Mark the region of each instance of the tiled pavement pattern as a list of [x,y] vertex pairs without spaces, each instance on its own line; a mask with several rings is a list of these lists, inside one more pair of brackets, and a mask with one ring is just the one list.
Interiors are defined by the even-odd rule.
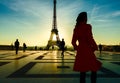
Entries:
[[[0,83],[39,83],[79,83],[79,79],[80,75],[79,72],[75,72],[73,71],[73,67],[75,56],[75,52],[70,51],[66,51],[65,54],[64,58],[61,58],[61,52],[59,51],[27,51],[24,53],[21,51],[20,50],[18,56],[17,54],[16,56],[14,51],[0,51]],[[108,52],[103,52],[100,58],[99,53],[100,52],[95,52],[97,58],[103,63],[102,67],[100,71],[98,71],[97,78],[97,83],[120,83],[120,53]],[[89,80],[90,74],[88,71],[86,81],[87,79],[87,83],[90,83],[90,78]]]

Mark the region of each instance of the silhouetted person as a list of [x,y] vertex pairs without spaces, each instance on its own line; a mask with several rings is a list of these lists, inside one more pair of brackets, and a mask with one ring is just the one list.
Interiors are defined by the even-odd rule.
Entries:
[[54,45],[52,45],[52,50],[54,50]]
[[102,45],[100,43],[99,45],[100,57],[101,55],[102,49]]
[[64,54],[65,48],[65,42],[63,38],[60,45],[61,45],[61,50],[62,50],[61,54],[62,58],[64,58]]
[[23,52],[25,52],[27,48],[26,44],[24,42],[23,44]]
[[37,51],[37,46],[35,46],[35,50]]
[[16,55],[17,53],[18,55],[19,43],[18,39],[17,38],[14,44],[15,44]]
[[[96,83],[97,73],[97,72],[101,67],[101,62],[98,61],[95,56],[94,51],[97,50],[98,50],[98,48],[93,38],[92,33],[92,26],[89,24],[87,24],[87,13],[85,12],[81,12],[78,16],[76,20],[76,25],[74,29],[72,40],[72,44],[75,50],[77,50],[76,58],[75,61],[73,69],[75,71],[80,72],[80,83],[84,83],[86,82],[85,78],[86,80],[86,72],[91,71],[91,83]],[[78,40],[78,44],[77,42]]]

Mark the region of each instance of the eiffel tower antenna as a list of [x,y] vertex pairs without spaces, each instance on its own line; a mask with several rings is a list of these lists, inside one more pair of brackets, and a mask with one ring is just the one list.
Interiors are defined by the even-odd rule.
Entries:
[[[53,8],[53,23],[51,33],[50,38],[47,45],[47,49],[48,49],[52,46],[53,48],[55,44],[57,46],[59,47],[60,45],[60,40],[57,27],[57,21],[56,8],[57,1],[55,0],[53,0],[54,7]],[[54,36],[57,36],[55,38],[57,39],[53,40]]]
[[57,4],[56,0],[54,0],[54,5],[53,18],[53,29],[57,29],[57,24],[56,11],[56,2]]

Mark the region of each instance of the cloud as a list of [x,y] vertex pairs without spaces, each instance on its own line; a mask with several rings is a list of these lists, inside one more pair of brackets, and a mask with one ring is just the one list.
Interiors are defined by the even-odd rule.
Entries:
[[[12,37],[16,37],[14,33],[18,33],[18,36],[24,39],[29,40],[29,36],[30,37],[32,43],[33,42],[32,40],[40,42],[46,41],[46,43],[49,38],[51,29],[52,29],[53,13],[53,0],[0,0],[0,4],[4,4],[8,9],[12,10],[12,13],[10,13],[7,15],[3,15],[3,16],[0,22],[2,23],[1,27],[5,27],[6,25],[8,32],[9,30],[8,35],[9,36],[12,34],[11,38]],[[108,2],[107,4],[102,4],[98,3],[94,0],[96,2],[94,2],[90,0],[57,0],[57,22],[59,32],[63,35],[67,42],[68,43],[70,43],[70,35],[72,35],[72,31],[74,27],[75,23],[75,20],[77,16],[81,11],[85,11],[88,12],[88,17],[91,16],[88,19],[88,21],[92,22],[94,26],[95,27],[97,28],[95,32],[101,32],[97,30],[104,30],[104,27],[109,27],[105,29],[113,28],[114,29],[108,32],[110,32],[116,29],[111,26],[116,26],[115,23],[118,24],[119,21],[114,17],[120,16],[120,11],[119,11],[115,9],[111,9],[110,3],[111,4],[113,3]],[[13,29],[19,29],[19,33],[16,31],[13,32]],[[10,28],[11,26],[11,33],[9,33]],[[39,40],[39,38],[42,38],[42,40]],[[23,38],[25,35],[26,37],[27,38]],[[2,29],[6,31],[5,28]],[[24,34],[24,36],[23,35],[21,36],[21,34]],[[114,5],[116,6],[117,5],[113,4]],[[118,27],[120,26],[118,25],[117,25]],[[43,37],[44,34],[44,39]],[[101,0],[100,2],[102,2]],[[7,22],[7,26],[6,24]],[[116,31],[118,31],[117,29]],[[105,34],[104,32],[103,34]],[[66,38],[65,36],[66,34]],[[102,28],[99,28],[100,27]],[[99,33],[98,34],[99,36]],[[6,34],[5,35],[6,37]]]
[[113,18],[119,16],[120,16],[120,11],[114,11],[110,10],[110,5],[99,5],[95,4],[92,9],[90,17],[90,21],[94,22],[98,22],[102,23],[107,22],[111,23],[114,19],[114,21],[117,20]]
[[90,22],[95,21],[104,21],[104,19],[100,20],[103,15],[98,14],[100,13],[100,8],[101,10],[102,6],[97,6],[99,5],[95,4],[92,9],[90,13]]
[[17,23],[22,25],[23,26],[25,25],[29,27],[29,26],[34,27],[35,25],[37,26],[41,25],[42,27],[44,23],[44,25],[46,24],[50,24],[48,23],[52,17],[52,12],[51,3],[48,2],[50,1],[38,0],[10,0],[12,1],[7,0],[3,0],[3,2],[0,2],[1,3],[8,7],[8,8],[14,12],[15,13],[13,13],[7,17],[11,18],[9,19]]
[[120,11],[116,11],[112,13],[112,16],[116,16],[114,17],[120,16]]
[[43,3],[41,0],[12,0],[10,1],[8,0],[8,2],[4,2],[4,4],[10,8],[12,10],[16,12],[21,13],[27,15],[31,15],[39,17],[42,15],[44,15],[42,16],[46,15],[46,13],[48,13],[50,9],[50,5],[46,2]]

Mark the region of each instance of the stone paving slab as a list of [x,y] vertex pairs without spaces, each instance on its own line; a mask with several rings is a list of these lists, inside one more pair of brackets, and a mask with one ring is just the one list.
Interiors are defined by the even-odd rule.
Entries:
[[[71,83],[79,83],[80,72],[74,72],[73,70],[73,66],[76,52],[72,51],[66,51],[65,54],[64,58],[61,57],[61,51],[26,51],[24,54],[21,50],[17,56],[14,51],[0,51],[0,83],[26,83],[27,80],[27,83],[54,83],[52,82],[59,83],[66,83],[64,82]],[[117,54],[111,53],[102,53],[103,57],[99,57],[99,52],[97,52],[95,53],[97,57],[103,64],[103,65],[100,71],[99,70],[97,75],[98,77],[98,82],[96,83],[119,83],[120,81],[120,62],[118,59],[118,58],[120,54],[118,52]],[[87,72],[87,83],[89,83],[90,72]],[[104,58],[104,56],[108,56],[108,58],[112,56],[112,58],[108,60],[109,59]],[[111,55],[108,55],[109,54]],[[116,57],[117,56],[117,59]],[[110,80],[112,81],[109,81]]]

